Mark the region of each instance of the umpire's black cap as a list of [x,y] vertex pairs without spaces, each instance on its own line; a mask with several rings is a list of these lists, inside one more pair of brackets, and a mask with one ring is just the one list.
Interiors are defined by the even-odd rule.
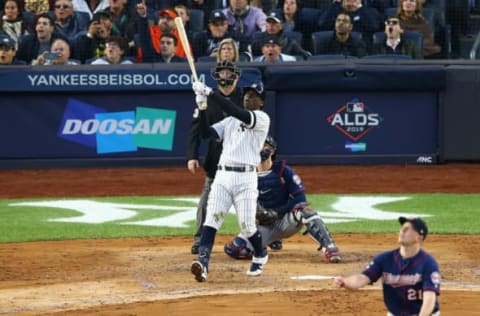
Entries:
[[409,222],[417,233],[421,235],[425,239],[426,239],[428,232],[428,228],[426,224],[421,218],[415,217],[409,218],[403,217],[399,217],[399,222],[402,226],[405,222]]

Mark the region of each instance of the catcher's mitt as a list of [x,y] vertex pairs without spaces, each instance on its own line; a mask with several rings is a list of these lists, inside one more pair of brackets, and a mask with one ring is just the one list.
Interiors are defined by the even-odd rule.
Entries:
[[278,218],[278,214],[275,210],[271,209],[267,209],[262,206],[259,204],[257,204],[256,219],[258,225],[262,225],[267,226],[272,225]]

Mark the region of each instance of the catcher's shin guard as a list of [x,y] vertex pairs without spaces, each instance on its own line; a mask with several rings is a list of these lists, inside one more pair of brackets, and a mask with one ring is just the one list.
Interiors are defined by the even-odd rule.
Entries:
[[302,223],[304,223],[307,229],[303,234],[309,234],[311,238],[320,244],[320,248],[317,250],[323,250],[325,257],[328,262],[337,263],[341,260],[338,249],[335,244],[332,237],[323,221],[317,213],[313,211],[303,209],[305,210],[300,211],[302,216]]

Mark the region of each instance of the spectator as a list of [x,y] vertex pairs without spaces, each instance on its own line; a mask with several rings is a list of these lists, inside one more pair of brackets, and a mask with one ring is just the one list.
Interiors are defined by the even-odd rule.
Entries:
[[348,13],[339,13],[336,18],[335,23],[335,30],[332,38],[319,47],[316,54],[340,54],[345,56],[349,56],[362,57],[366,55],[367,51],[365,43],[360,39],[352,36],[351,34],[353,27],[351,17]]
[[89,59],[101,57],[105,55],[105,39],[110,36],[115,34],[112,33],[112,19],[110,13],[106,11],[95,13],[90,23],[87,33],[78,37],[75,44],[75,48],[74,52],[77,59],[84,63]]
[[9,36],[4,34],[0,34],[0,66],[11,65],[23,65],[27,64],[23,61],[20,61],[15,58],[16,54],[16,49],[15,51],[16,44],[14,40],[9,37]]
[[182,20],[188,39],[191,40],[193,39],[193,32],[190,27],[190,11],[188,7],[184,4],[178,4],[174,6],[174,10],[176,13]]
[[284,20],[283,25],[283,32],[289,32],[293,31],[295,32],[299,32],[303,34],[303,47],[311,48],[311,34],[317,30],[317,20],[309,19],[302,15],[301,10],[303,6],[304,1],[294,0],[287,0],[281,5],[282,9],[281,14]]
[[330,30],[334,29],[336,22],[336,18],[340,12],[348,14],[353,25],[352,31],[358,32],[362,33],[362,38],[368,46],[371,42],[372,37],[374,32],[382,30],[381,22],[383,19],[372,9],[362,5],[361,0],[334,0],[325,12],[321,16],[319,22],[319,30]]
[[398,18],[394,17],[388,17],[385,23],[385,30],[386,38],[384,42],[378,43],[374,45],[372,52],[374,54],[396,54],[407,55],[412,57],[412,59],[423,59],[420,50],[421,48],[415,46],[415,43],[412,41],[403,37],[403,30],[400,25]]
[[50,10],[50,5],[48,0],[25,0],[24,3],[24,10],[38,16],[49,12]]
[[284,29],[288,31],[298,31],[298,19],[300,8],[300,3],[296,0],[286,0],[283,5],[283,9],[282,11],[284,23]]
[[[238,46],[236,41],[232,38],[226,38],[220,42],[219,47],[217,51],[216,58],[217,63],[227,60],[236,63],[240,60],[240,56]],[[251,59],[247,60],[250,61]]]
[[283,53],[291,55],[301,55],[305,59],[309,57],[311,53],[302,48],[300,44],[294,39],[285,34],[283,30],[283,17],[279,15],[272,11],[266,18],[266,31],[262,32],[262,36],[255,40],[252,44],[252,53],[255,57],[261,55],[262,45],[266,37],[271,35],[276,36],[280,39],[282,50]]
[[[174,19],[177,17],[177,13],[172,9],[164,9],[159,12],[159,20],[157,25],[153,25],[149,29],[147,15],[147,7],[145,2],[137,3],[137,13],[139,17],[137,24],[141,49],[139,51],[136,59],[144,61],[148,60],[152,61],[156,59],[160,53],[160,39],[162,34],[167,33],[172,33],[177,39],[178,44],[176,50],[176,55],[180,57],[186,57],[186,55],[182,44],[179,38],[179,35],[175,25]],[[143,59],[144,52],[143,51],[144,47],[148,49],[150,56],[147,56],[146,60]]]
[[223,10],[223,11],[227,18],[228,23],[233,29],[236,34],[241,34],[250,39],[253,34],[258,31],[265,31],[266,23],[266,16],[264,12],[259,8],[250,6],[248,0],[229,0],[229,8]]
[[257,62],[270,63],[279,63],[295,61],[297,59],[293,56],[285,54],[282,54],[282,50],[280,41],[279,37],[275,36],[269,36],[265,38],[262,48],[262,55],[253,60]]
[[72,0],[75,11],[85,12],[89,14],[90,19],[92,19],[94,14],[104,10],[105,9],[109,6],[109,0]]
[[49,14],[43,14],[38,17],[35,27],[35,33],[26,35],[19,44],[19,48],[17,52],[17,58],[25,61],[29,63],[39,55],[45,51],[49,50],[54,40],[58,38],[62,38],[66,40],[63,36],[54,32],[54,20]]
[[131,15],[127,9],[126,5],[126,1],[122,0],[109,0],[109,6],[104,10],[109,12],[112,19],[112,34],[118,35],[124,37],[128,42],[128,50],[125,51],[126,54],[131,55],[134,53],[129,51],[135,46],[134,40],[134,36],[137,30],[136,27],[135,15]]
[[428,23],[423,14],[421,0],[400,0],[398,6],[397,17],[399,18],[401,27],[405,31],[415,31],[423,34],[423,54],[426,58],[439,57],[439,53],[441,52],[441,47],[434,42],[432,27]]
[[99,64],[103,65],[108,64],[133,64],[132,60],[124,58],[125,52],[129,49],[127,40],[120,36],[109,36],[105,41],[105,45],[106,49],[105,52],[105,56],[100,57],[92,61],[91,64]]
[[185,57],[181,57],[176,55],[176,51],[178,44],[178,40],[175,35],[170,33],[162,34],[160,41],[160,55],[157,61],[165,63],[178,62],[185,62],[187,61]]
[[72,0],[57,0],[55,3],[54,15],[55,19],[55,31],[60,34],[67,38],[73,42],[78,35],[82,32],[84,32],[88,30],[89,17],[86,13],[82,12],[74,12]]
[[15,50],[17,50],[18,46],[19,37],[23,35],[29,34],[31,30],[27,21],[23,17],[21,8],[19,0],[8,0],[4,2],[3,13],[3,17],[0,21],[0,33],[4,33],[10,37],[15,43]]
[[54,40],[49,51],[46,51],[39,55],[36,59],[32,61],[32,65],[77,65],[81,64],[78,61],[70,59],[71,53],[70,45],[65,39],[58,39]]
[[235,38],[240,51],[245,52],[249,52],[249,44],[246,38],[240,34],[237,38],[235,34],[229,26],[225,14],[220,10],[213,10],[209,16],[208,30],[195,34],[192,43],[193,51],[196,57],[205,56],[217,56],[219,45],[225,38]]

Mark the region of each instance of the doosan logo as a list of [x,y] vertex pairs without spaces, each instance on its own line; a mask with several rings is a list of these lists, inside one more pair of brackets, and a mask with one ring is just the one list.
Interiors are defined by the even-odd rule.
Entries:
[[116,134],[120,135],[135,134],[167,134],[169,131],[173,123],[171,119],[163,120],[164,119],[149,120],[143,119],[136,122],[131,119],[122,119],[120,120],[108,119],[101,121],[94,119],[90,119],[83,121],[79,119],[68,119],[65,123],[62,132],[63,135],[72,135],[77,134],[90,135],[98,133],[104,135]]
[[107,112],[106,109],[89,104],[73,99],[69,99],[57,134],[61,138],[85,146],[96,149],[98,154],[116,153],[137,151],[141,148],[172,151],[176,118],[176,111],[137,106],[132,110],[117,112]]

